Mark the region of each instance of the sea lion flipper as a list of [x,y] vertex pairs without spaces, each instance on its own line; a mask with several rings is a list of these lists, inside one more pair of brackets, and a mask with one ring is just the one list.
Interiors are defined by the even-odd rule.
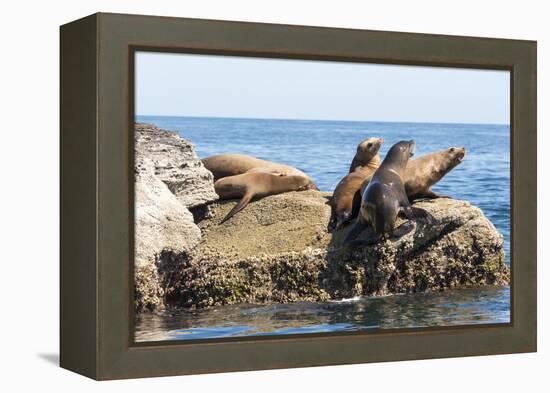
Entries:
[[335,230],[340,228],[349,222],[353,219],[358,216],[361,205],[361,196],[358,190],[354,195],[352,203],[351,209],[347,209],[339,212],[336,215],[336,223]]
[[413,221],[406,221],[398,227],[394,229],[390,236],[393,238],[400,238],[405,235],[409,233],[413,230],[415,226]]
[[415,207],[411,207],[412,214],[414,218],[419,218],[427,220],[430,220],[434,217],[426,210],[421,208]]
[[362,231],[367,225],[366,221],[358,217],[354,224],[348,233],[346,237],[343,242],[343,246],[350,244],[352,240],[354,240]]
[[436,199],[442,197],[431,190],[425,190],[425,191],[420,193],[420,194],[417,196],[421,198],[432,199]]
[[220,224],[224,223],[226,221],[236,214],[237,213],[245,208],[250,201],[252,199],[253,195],[252,193],[246,193],[241,199],[225,217],[221,220]]
[[425,190],[411,196],[409,198],[410,201],[424,199],[433,199],[446,198],[451,199],[451,197],[446,195],[436,193],[431,190]]
[[436,197],[433,199],[437,198],[450,199],[452,199],[452,197],[444,194],[440,194],[432,192]]
[[416,207],[413,207],[409,205],[409,206],[403,208],[402,211],[407,219],[412,220],[418,218],[428,220],[433,218],[433,217],[429,212],[424,209]]

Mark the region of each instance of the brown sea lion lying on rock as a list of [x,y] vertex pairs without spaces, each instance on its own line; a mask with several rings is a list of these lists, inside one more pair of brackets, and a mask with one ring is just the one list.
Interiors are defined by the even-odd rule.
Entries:
[[249,172],[258,172],[278,174],[287,176],[294,175],[310,178],[305,173],[291,166],[260,159],[251,156],[240,154],[223,154],[207,157],[201,160],[204,165],[214,176],[214,181],[229,176],[239,175]]
[[318,190],[312,179],[301,171],[291,166],[260,159],[251,156],[239,154],[222,154],[201,159],[204,165],[213,175],[215,180],[214,189],[221,199],[242,198],[220,223],[224,222],[241,210],[253,199],[291,191],[297,191],[313,189]]
[[277,174],[261,172],[253,172],[232,176],[224,177],[216,181],[214,185],[215,190],[221,199],[230,199],[241,198],[239,201],[220,223],[221,224],[246,207],[249,202],[254,198],[260,198],[271,195],[292,191],[301,191],[313,189],[318,189],[315,185],[308,177],[292,175],[282,176]]

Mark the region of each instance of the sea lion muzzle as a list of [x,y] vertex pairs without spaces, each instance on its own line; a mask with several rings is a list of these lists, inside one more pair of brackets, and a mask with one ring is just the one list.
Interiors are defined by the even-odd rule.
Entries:
[[409,153],[410,157],[414,156],[416,147],[416,142],[415,144],[414,140],[410,140],[412,141],[409,141]]
[[457,154],[456,159],[458,162],[462,162],[466,154],[466,149],[464,148],[459,148]]

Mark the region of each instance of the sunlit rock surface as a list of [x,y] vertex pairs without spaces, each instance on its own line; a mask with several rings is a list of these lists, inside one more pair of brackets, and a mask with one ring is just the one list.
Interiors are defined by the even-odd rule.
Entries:
[[171,191],[184,206],[190,208],[218,199],[213,186],[213,176],[204,166],[196,154],[192,143],[182,138],[176,133],[162,130],[152,125],[137,122],[135,129],[135,145],[136,165],[144,159],[152,163],[154,167],[154,175],[165,183]]

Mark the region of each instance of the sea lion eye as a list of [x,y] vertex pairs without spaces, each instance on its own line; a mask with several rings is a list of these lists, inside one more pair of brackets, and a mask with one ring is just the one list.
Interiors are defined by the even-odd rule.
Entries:
[[372,143],[368,143],[367,146],[369,149],[372,145]]
[[448,150],[451,152],[451,153],[455,151],[455,148],[453,147]]

